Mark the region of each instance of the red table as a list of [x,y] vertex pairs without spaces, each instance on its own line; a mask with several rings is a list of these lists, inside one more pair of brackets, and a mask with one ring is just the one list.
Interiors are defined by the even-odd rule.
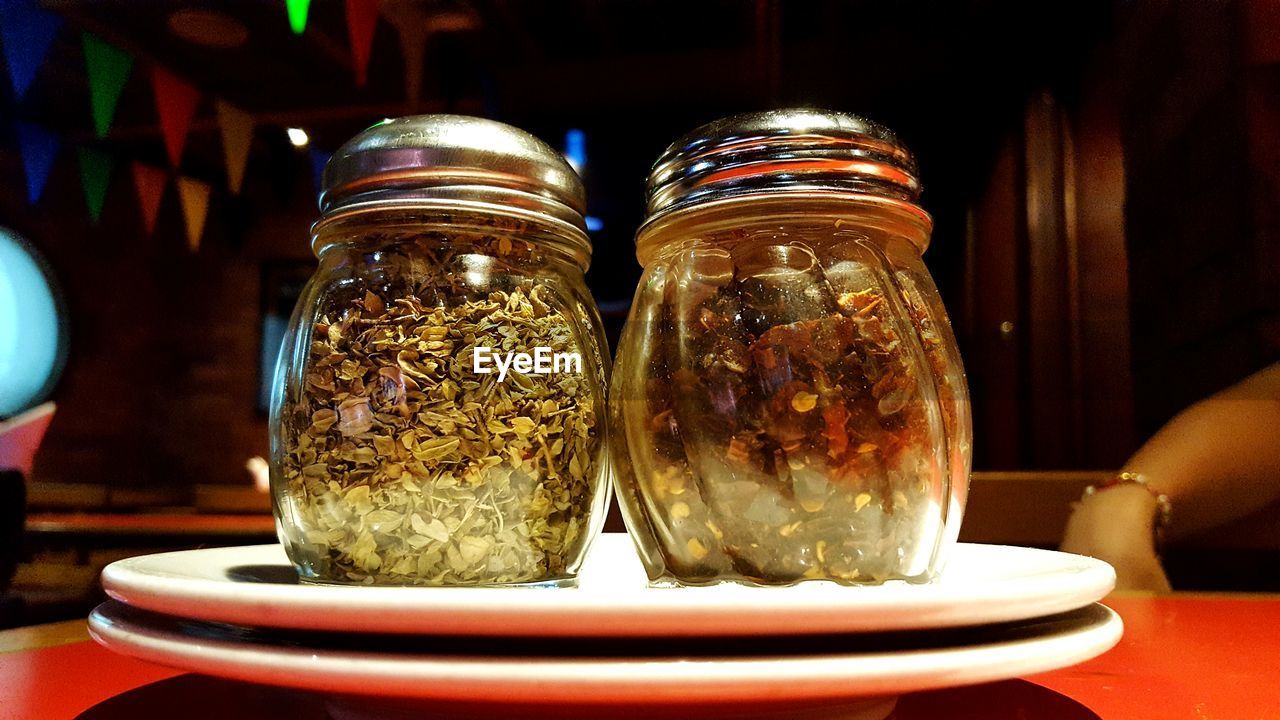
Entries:
[[[1121,614],[1127,627],[1120,645],[1104,656],[1075,667],[1025,679],[912,695],[903,698],[894,717],[900,720],[1080,720],[1102,719],[1205,720],[1280,720],[1280,596],[1186,595],[1160,597],[1129,595],[1112,597],[1106,602]],[[317,701],[299,693],[182,673],[110,653],[84,638],[82,622],[0,633],[0,718],[51,720],[79,717],[83,720],[119,720],[152,717],[181,717],[185,720],[293,718],[308,720],[327,717]]]

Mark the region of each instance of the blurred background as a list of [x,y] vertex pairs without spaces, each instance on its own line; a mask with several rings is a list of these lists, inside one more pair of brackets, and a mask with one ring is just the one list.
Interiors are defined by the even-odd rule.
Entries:
[[[859,113],[893,128],[918,157],[936,230],[926,258],[955,325],[973,394],[976,476],[964,539],[1055,546],[1079,490],[1115,468],[1175,412],[1280,358],[1280,3],[1269,0],[1080,2],[636,1],[392,0],[2,0],[0,32],[8,78],[0,92],[0,415],[0,462],[22,472],[5,477],[6,561],[18,566],[0,607],[0,626],[77,616],[93,604],[102,563],[158,548],[271,541],[268,495],[254,483],[267,448],[265,398],[280,334],[313,261],[308,244],[319,167],[346,138],[384,117],[439,111],[487,116],[527,129],[565,152],[586,180],[595,253],[588,279],[615,341],[639,275],[631,238],[642,217],[644,177],[663,146],[697,125],[727,114],[784,106],[818,106]],[[1228,567],[1275,561],[1280,538],[1272,517],[1187,542],[1168,559],[1185,586],[1240,587]]]

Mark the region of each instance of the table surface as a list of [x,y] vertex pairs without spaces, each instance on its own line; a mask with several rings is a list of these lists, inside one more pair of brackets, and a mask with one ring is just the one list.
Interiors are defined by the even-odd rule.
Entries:
[[[1167,596],[1116,594],[1105,601],[1125,619],[1125,635],[1119,645],[1105,655],[1075,667],[1016,680],[904,696],[893,717],[899,720],[1111,720],[1133,718],[1168,720],[1280,720],[1280,595],[1222,595],[1178,594]],[[0,718],[53,720],[78,717],[82,720],[103,720],[150,717],[181,717],[192,720],[234,717],[249,720],[284,717],[319,720],[327,716],[316,699],[290,691],[189,674],[113,654],[87,640],[83,620],[0,632]]]

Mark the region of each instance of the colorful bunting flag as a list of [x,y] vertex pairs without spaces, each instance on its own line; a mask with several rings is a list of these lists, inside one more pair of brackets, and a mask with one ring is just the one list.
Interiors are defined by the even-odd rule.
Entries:
[[351,47],[353,67],[357,86],[364,87],[367,82],[367,70],[371,54],[371,48],[376,29],[381,0],[346,0],[345,4],[348,33]]
[[32,83],[49,50],[61,24],[61,17],[41,8],[35,0],[0,0],[0,36],[15,100],[20,102]]
[[199,93],[195,88],[159,66],[152,66],[152,82],[157,113],[171,167],[177,168],[180,164],[185,143],[199,100]]
[[134,160],[132,164],[133,178],[146,233],[150,235],[154,233],[160,207],[167,181],[167,177],[164,170]]
[[60,146],[59,138],[43,128],[29,123],[15,121],[14,125],[27,183],[27,195],[29,203],[33,205],[37,203],[42,194]]
[[332,153],[327,152],[313,148],[309,152],[313,183],[315,191],[318,196],[323,186],[323,172],[325,167],[332,156]]
[[118,100],[132,68],[133,58],[123,51],[88,33],[83,33],[82,40],[90,89],[92,111],[96,133],[101,138],[106,136],[110,128]]
[[307,22],[310,3],[310,0],[285,0],[289,22],[293,33],[299,35],[304,33]]
[[84,193],[92,221],[96,224],[100,218],[110,181],[113,164],[112,155],[90,147],[81,147],[77,149]]
[[228,186],[231,192],[236,195],[240,193],[254,130],[254,121],[251,115],[219,99],[216,103],[216,109],[221,131],[223,149],[227,172]]
[[187,230],[188,247],[191,252],[198,251],[203,233],[207,214],[210,191],[210,184],[195,179],[179,176],[177,180],[177,186]]

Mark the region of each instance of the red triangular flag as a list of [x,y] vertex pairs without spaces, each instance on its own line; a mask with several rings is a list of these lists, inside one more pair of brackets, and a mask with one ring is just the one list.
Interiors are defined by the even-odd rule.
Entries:
[[[421,13],[414,10],[414,6],[405,4],[388,5],[388,19],[398,32],[404,69],[404,82],[406,97],[410,104],[416,103],[421,96],[423,71],[428,30],[422,19]],[[392,8],[397,9],[393,14]]]
[[170,164],[175,168],[179,166],[185,142],[199,99],[199,93],[195,88],[158,66],[152,66],[152,80],[156,106]]
[[[0,422],[0,467],[16,469],[29,477],[37,450],[50,424],[56,407],[53,402],[47,402]],[[18,398],[24,397],[19,393]]]
[[371,47],[376,29],[381,0],[346,0],[346,17],[352,56],[352,61],[357,86],[363,87],[367,81],[367,69],[371,53]]
[[146,232],[150,236],[154,231],[160,206],[167,182],[166,173],[161,169],[135,161],[132,164],[134,182]]

